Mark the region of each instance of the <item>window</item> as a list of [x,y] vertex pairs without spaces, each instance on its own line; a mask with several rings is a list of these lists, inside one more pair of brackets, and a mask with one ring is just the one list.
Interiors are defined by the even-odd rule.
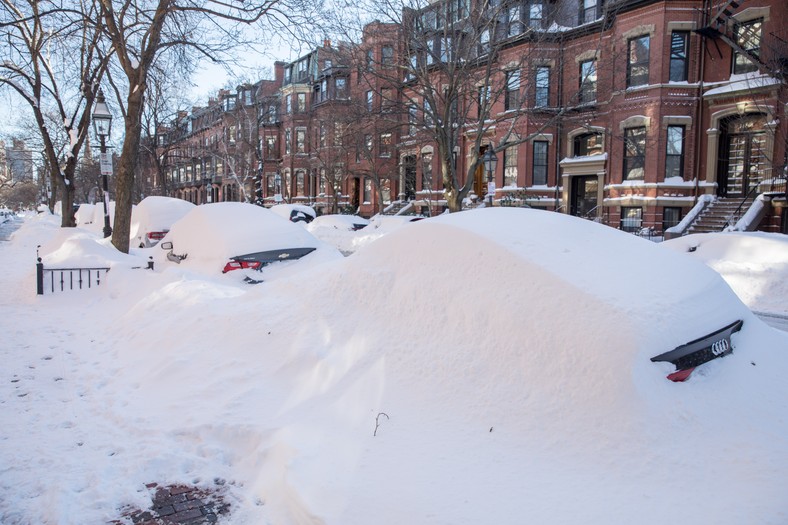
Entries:
[[543,27],[544,6],[542,0],[531,0],[529,7],[528,16],[528,27],[535,29],[539,29]]
[[520,5],[515,5],[508,8],[508,20],[509,24],[508,29],[508,36],[515,36],[521,34],[523,31],[523,25],[521,21],[520,14]]
[[440,39],[439,43],[441,48],[440,50],[441,62],[447,62],[454,56],[452,46],[452,37],[447,36]]
[[230,126],[228,129],[228,139],[230,144],[235,144],[237,135],[236,130],[236,126]]
[[580,4],[579,23],[582,24],[594,21],[598,18],[598,12],[597,5],[599,0],[580,0]]
[[662,226],[663,232],[672,227],[676,226],[680,223],[681,219],[681,215],[682,209],[679,207],[664,207],[663,210],[663,217]]
[[269,106],[268,104],[267,117],[267,122],[272,123],[276,122],[277,116],[277,106],[274,104],[270,104]]
[[305,196],[305,172],[302,170],[298,170],[296,173],[296,196]]
[[548,157],[548,141],[533,141],[533,185],[547,185]]
[[289,129],[285,130],[285,154],[291,154],[291,131],[292,130]]
[[391,157],[392,135],[391,133],[380,133],[379,152],[379,157]]
[[374,60],[374,52],[372,49],[368,49],[366,53],[366,69],[369,71],[373,70]]
[[733,67],[733,73],[738,74],[753,72],[758,70],[757,64],[750,59],[748,55],[758,58],[760,54],[763,18],[737,24],[734,28],[735,41],[746,53],[734,52]]
[[624,137],[625,141],[624,164],[623,180],[644,180],[646,136],[646,127],[626,128]]
[[306,153],[305,145],[306,141],[306,130],[302,128],[296,128],[296,154],[302,154]]
[[488,53],[490,50],[490,29],[484,29],[479,36],[479,53],[482,54]]
[[549,90],[550,68],[546,66],[541,66],[536,68],[535,79],[535,107],[545,107],[549,106]]
[[373,109],[373,104],[374,98],[373,91],[370,90],[366,92],[366,106],[367,110],[371,112]]
[[326,126],[324,122],[320,122],[319,124],[318,135],[318,145],[322,148],[326,146]]
[[688,58],[689,32],[683,31],[674,31],[671,36],[670,62],[669,81],[674,82],[688,81]]
[[504,103],[505,107],[505,110],[517,109],[519,102],[520,78],[520,69],[506,71],[506,90]]
[[291,96],[287,96],[286,99],[286,114],[288,114],[288,115],[292,113],[292,98]]
[[638,37],[628,40],[627,86],[632,87],[647,85],[649,81],[649,59],[650,37],[647,35]]
[[327,186],[327,182],[326,169],[324,168],[320,168],[319,175],[319,180],[318,182],[319,188],[318,190],[321,195],[325,195]]
[[363,203],[370,203],[372,199],[372,180],[369,176],[364,178]]
[[518,173],[517,168],[518,146],[516,145],[505,147],[503,154],[504,166],[504,180],[503,182],[504,186],[517,187],[517,177]]
[[270,159],[277,158],[276,136],[267,136],[266,139],[266,157]]
[[683,179],[684,151],[684,143],[685,127],[678,125],[670,125],[667,129],[667,138],[666,159],[665,178],[678,177]]
[[343,144],[344,128],[343,123],[339,122],[334,122],[334,146],[342,146]]
[[482,118],[489,113],[488,105],[490,100],[491,88],[490,86],[480,86],[479,91],[477,97],[477,110],[478,108],[477,117]]
[[576,157],[596,155],[603,153],[603,137],[601,133],[585,133],[574,138],[574,156]]
[[266,173],[266,196],[273,196],[275,193],[275,173]]
[[335,78],[335,94],[336,98],[343,99],[347,98],[347,79],[343,77]]
[[416,134],[417,130],[418,120],[418,106],[415,104],[410,104],[408,108],[408,134],[412,136]]
[[394,106],[393,90],[390,88],[381,88],[381,111],[386,112],[391,112]]
[[381,49],[381,63],[383,67],[388,67],[392,66],[394,62],[393,47],[391,46],[383,46]]
[[434,124],[434,118],[432,109],[428,99],[426,97],[423,101],[423,115],[424,125],[427,127],[432,127]]
[[597,91],[597,75],[596,60],[588,60],[580,63],[580,82],[579,91],[580,95],[579,100],[581,104],[592,103],[596,101]]
[[422,181],[421,185],[422,189],[431,188],[432,184],[432,171],[433,153],[424,153],[422,156]]
[[627,232],[636,233],[640,230],[642,223],[642,207],[621,207],[621,212],[620,229]]

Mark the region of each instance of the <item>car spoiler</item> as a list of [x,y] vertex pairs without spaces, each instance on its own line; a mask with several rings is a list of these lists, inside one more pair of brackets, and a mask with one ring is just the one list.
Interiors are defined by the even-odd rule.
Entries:
[[311,247],[304,247],[300,248],[279,249],[253,253],[231,257],[231,259],[239,261],[261,261],[263,265],[279,261],[292,260],[297,260],[314,251],[317,248]]
[[670,351],[651,358],[651,362],[668,361],[675,365],[677,371],[689,370],[716,358],[732,354],[733,346],[731,340],[731,335],[740,330],[743,324],[743,320],[738,320],[718,330],[700,338],[689,342]]

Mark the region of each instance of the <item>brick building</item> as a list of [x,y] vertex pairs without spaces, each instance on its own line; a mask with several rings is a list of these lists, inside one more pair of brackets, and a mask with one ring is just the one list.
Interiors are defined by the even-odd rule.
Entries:
[[[184,117],[169,132],[168,175],[173,182],[171,194],[200,203],[221,200],[257,200],[267,205],[282,201],[307,204],[331,213],[343,209],[366,215],[394,209],[437,214],[447,208],[446,191],[454,183],[464,205],[527,205],[581,216],[634,232],[646,228],[663,233],[703,207],[732,200],[744,211],[758,195],[765,204],[760,229],[786,232],[785,191],[787,121],[788,5],[780,0],[496,0],[479,5],[469,0],[436,1],[419,11],[405,11],[402,24],[371,23],[357,44],[327,42],[292,63],[275,63],[275,78],[225,93]],[[499,160],[494,172],[487,174],[481,161],[489,151]]]

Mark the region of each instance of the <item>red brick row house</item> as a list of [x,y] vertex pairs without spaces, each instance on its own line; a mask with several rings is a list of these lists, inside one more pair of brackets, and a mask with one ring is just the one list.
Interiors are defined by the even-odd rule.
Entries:
[[[366,26],[360,43],[326,43],[295,61],[275,64],[275,79],[221,93],[204,108],[196,108],[169,131],[171,194],[197,202],[248,200],[270,205],[282,201],[312,205],[325,212],[347,211],[367,215],[396,209],[433,215],[454,206],[525,205],[588,218],[630,231],[675,229],[704,206],[725,201],[738,203],[740,216],[758,195],[765,204],[760,229],[786,232],[785,194],[788,85],[788,4],[780,0],[492,0],[479,4],[471,0],[444,0],[403,14],[401,23],[373,23]],[[487,173],[482,160],[493,153],[498,162],[493,173]]]

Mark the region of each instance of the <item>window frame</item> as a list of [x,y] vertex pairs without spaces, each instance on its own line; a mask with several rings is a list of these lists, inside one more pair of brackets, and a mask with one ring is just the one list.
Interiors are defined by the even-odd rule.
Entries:
[[[760,57],[760,52],[762,47],[763,35],[763,26],[764,18],[756,18],[754,19],[735,23],[733,31],[734,33],[735,42],[744,49],[753,53],[756,57]],[[734,49],[732,55],[732,65],[731,70],[733,74],[743,74],[758,71],[758,65],[754,62],[745,54],[740,53]],[[748,27],[758,25],[757,36],[758,42],[756,47],[747,48],[745,46],[747,42],[742,41],[740,32],[742,28]]]
[[[596,102],[597,98],[597,84],[598,80],[597,65],[597,60],[595,59],[584,60],[579,63],[579,102],[582,104],[591,104]],[[586,70],[587,65],[588,69]]]
[[504,110],[507,111],[519,108],[520,99],[521,73],[520,68],[505,71],[505,88],[506,88],[504,100]]
[[[550,95],[550,80],[551,68],[548,66],[537,66],[535,72],[534,106],[538,108],[549,107]],[[545,76],[541,75],[544,71]]]
[[[637,206],[621,206],[619,229],[629,233],[638,233],[642,227],[643,215],[643,207]],[[636,217],[630,217],[627,212],[635,212]],[[625,224],[625,221],[632,221],[632,224]],[[637,225],[633,225],[636,221]]]
[[[669,76],[669,82],[684,82],[688,81],[689,65],[689,55],[690,31],[672,31],[671,36],[669,50],[669,66],[668,70]],[[680,78],[674,78],[674,64],[680,65],[680,74],[675,75]],[[682,45],[679,53],[678,46],[676,46],[676,36],[681,38]]]
[[[549,163],[549,142],[544,140],[534,140],[532,146],[532,186],[547,186]],[[544,152],[536,150],[543,148]],[[539,177],[540,182],[537,181],[537,177]],[[543,158],[544,162],[540,162]]]
[[[627,39],[627,64],[626,87],[629,88],[645,86],[649,85],[650,77],[650,34],[645,34]],[[645,47],[648,51],[645,59],[641,58],[637,58],[637,48],[638,42],[641,42],[641,47]],[[633,75],[633,70],[643,69],[646,71]]]
[[[666,157],[664,178],[679,177],[684,178],[684,167],[686,143],[686,126],[682,125],[668,125],[666,129],[666,149],[665,153]],[[671,144],[676,144],[671,139],[671,132],[677,130],[680,134],[679,153],[671,153]],[[679,174],[670,175],[669,172],[675,172],[677,168]],[[670,164],[678,164],[673,166]]]
[[[646,126],[635,126],[624,129],[624,148],[622,180],[645,180],[647,132]],[[630,176],[637,168],[641,170],[642,176]],[[637,134],[642,136],[634,136]]]

